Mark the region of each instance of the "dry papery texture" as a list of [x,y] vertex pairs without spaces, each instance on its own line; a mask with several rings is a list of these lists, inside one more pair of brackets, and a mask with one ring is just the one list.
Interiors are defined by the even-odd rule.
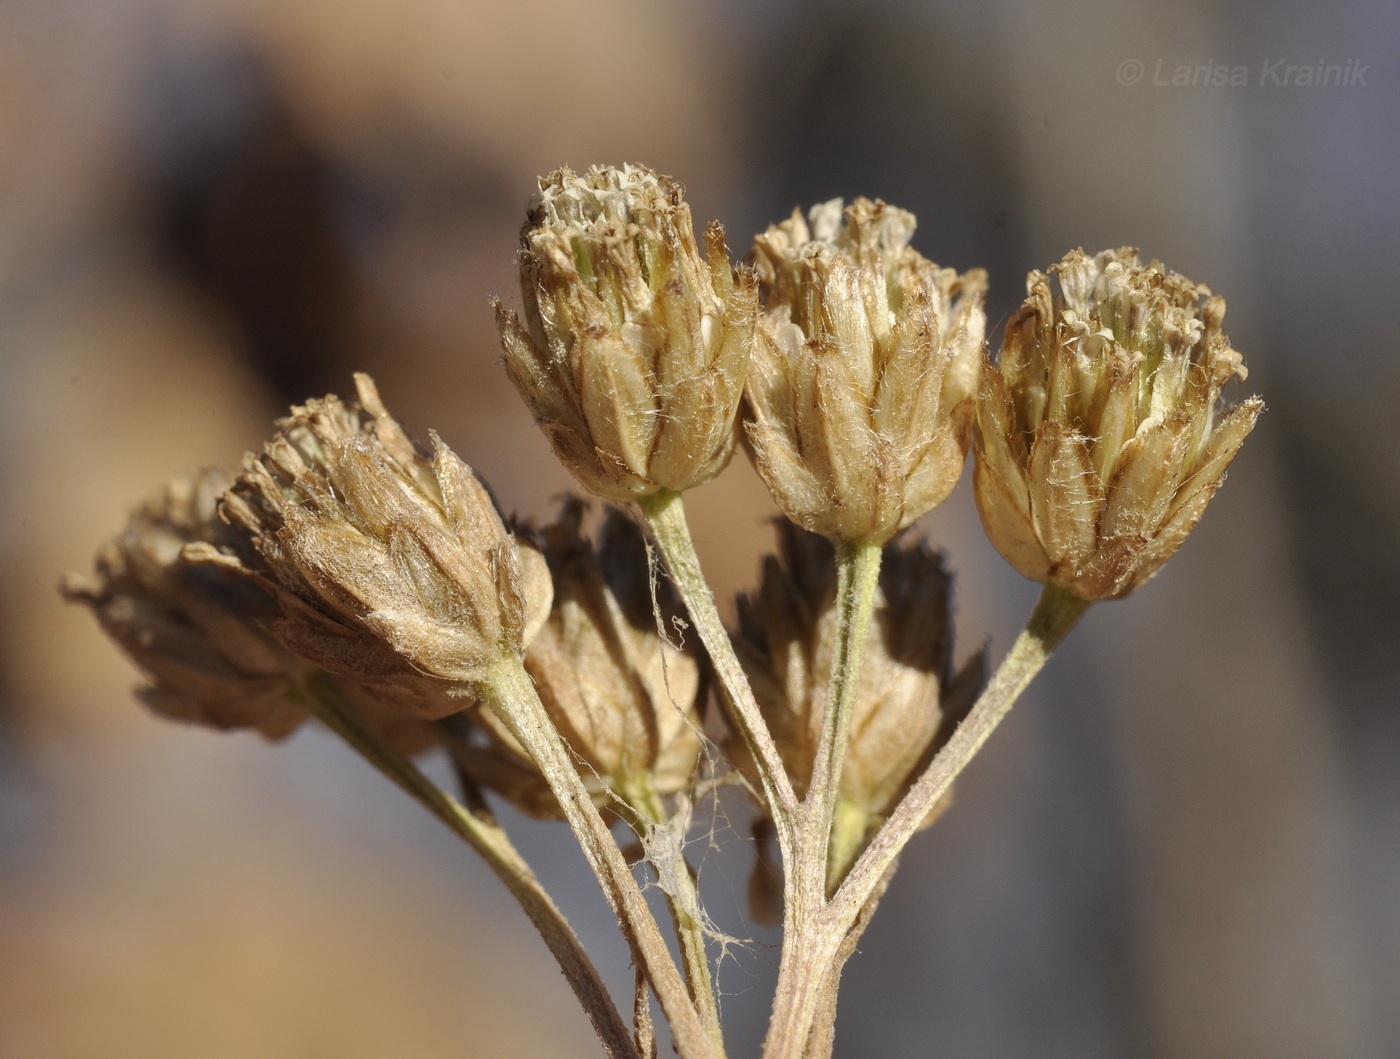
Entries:
[[[858,814],[865,832],[877,827],[972,704],[982,684],[985,660],[979,651],[956,673],[952,666],[953,635],[950,612],[950,579],[941,557],[919,539],[885,545],[871,631],[862,665],[839,790],[842,812]],[[834,549],[828,541],[786,522],[777,522],[779,553],[764,557],[758,591],[739,597],[735,647],[797,792],[804,795],[811,775],[826,708],[839,619]],[[749,762],[743,747],[736,739],[729,750],[736,762]]]
[[506,369],[564,465],[589,491],[620,503],[666,490],[681,491],[713,478],[730,458],[757,313],[757,288],[751,273],[732,270],[719,223],[707,227],[704,256],[696,242],[690,211],[679,184],[642,166],[594,167],[581,177],[565,167],[541,179],[521,236],[520,267],[523,319],[497,303],[497,321],[506,352]]
[[502,659],[520,656],[526,641],[548,615],[551,586],[545,561],[535,548],[510,537],[483,483],[434,434],[431,454],[414,443],[384,408],[371,379],[357,374],[358,404],[330,396],[293,409],[261,456],[251,456],[222,505],[223,517],[252,536],[260,567],[244,571],[277,596],[280,612],[271,629],[291,650],[334,673],[343,674],[418,717],[433,719],[457,712],[471,704],[467,693]]
[[862,198],[844,209],[838,198],[768,228],[755,242],[753,256],[765,304],[747,387],[746,437],[757,467],[782,511],[799,526],[835,540],[883,543],[943,500],[956,485],[968,445],[984,336],[985,272],[941,269],[908,245],[916,224],[912,213]]
[[1070,253],[1051,272],[1028,275],[1029,296],[1007,326],[999,366],[985,369],[980,401],[976,451],[975,494],[986,532],[1001,554],[1026,577],[1054,584],[1086,600],[1120,598],[1141,585],[1177,550],[1224,479],[1226,469],[1264,407],[1257,396],[1219,415],[1221,388],[1233,377],[1246,378],[1244,363],[1221,330],[1226,301],[1155,261],[1144,267],[1131,247],[1088,256],[1081,249]]
[[63,588],[68,599],[90,605],[103,628],[150,678],[138,694],[155,712],[170,718],[224,729],[253,728],[272,739],[292,733],[308,716],[295,699],[292,686],[312,667],[289,653],[259,628],[276,616],[275,598],[251,581],[229,576],[216,567],[187,561],[181,553],[188,543],[202,542],[249,560],[250,540],[217,519],[218,498],[233,480],[225,471],[208,469],[178,477],[134,511],[124,533],[100,547],[94,578],[68,577]]
[[[250,536],[217,517],[219,501],[234,479],[224,470],[205,469],[176,477],[134,512],[124,532],[99,550],[94,578],[67,577],[64,595],[91,607],[105,630],[146,674],[149,682],[138,692],[142,700],[161,716],[224,730],[250,728],[273,740],[292,734],[308,717],[302,687],[314,676],[326,677],[316,666],[286,650],[269,631],[279,623],[278,594],[248,572],[260,564]],[[435,742],[433,730],[349,680],[334,681],[336,689],[380,735],[404,752],[417,753]]]
[[[571,497],[556,522],[538,531],[521,531],[547,558],[554,588],[551,613],[526,650],[525,666],[551,719],[579,761],[581,773],[600,809],[616,809],[620,800],[642,817],[650,816],[649,806],[633,803],[653,795],[664,799],[689,789],[699,763],[701,748],[702,671],[693,649],[678,649],[658,632],[658,613],[669,638],[682,609],[663,576],[652,586],[645,543],[635,523],[616,509],[607,508],[593,542],[584,534],[586,503]],[[482,711],[476,721],[490,743],[459,745],[455,751],[464,770],[481,784],[497,790],[531,815],[558,818],[563,814],[540,773],[492,712]]]

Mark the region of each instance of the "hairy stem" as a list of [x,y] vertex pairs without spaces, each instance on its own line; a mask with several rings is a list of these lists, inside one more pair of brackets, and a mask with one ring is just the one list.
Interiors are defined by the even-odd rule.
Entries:
[[631,949],[634,962],[644,970],[673,1033],[682,1059],[720,1059],[723,1053],[717,1049],[693,1002],[639,887],[579,773],[570,750],[550,718],[519,658],[507,658],[497,665],[480,687],[488,704],[541,771],[566,816]]
[[[830,1030],[821,1028],[832,1011],[840,973],[831,974],[844,944],[887,881],[899,854],[930,811],[983,744],[1057,646],[1088,608],[1087,602],[1048,585],[1022,633],[969,714],[893,812],[828,902],[815,906],[805,887],[789,885],[785,898],[785,939],[774,1008],[763,1059],[805,1059],[810,1046],[820,1049],[822,1037],[830,1038]],[[796,861],[801,866],[811,851],[805,847],[808,832],[800,833]]]
[[682,495],[676,492],[664,491],[637,501],[670,576],[688,610],[730,706],[731,717],[754,760],[775,825],[780,849],[787,864],[792,851],[798,806],[793,788],[713,600],[713,596],[703,576],[686,518]]
[[798,888],[791,886],[785,891],[785,917],[782,955],[769,1025],[762,1055],[764,1059],[804,1059],[813,1030],[825,1010],[835,1004],[835,997],[827,995],[838,979],[832,979],[829,974],[840,953],[844,932],[826,909],[807,906]]
[[[871,622],[882,552],[878,545],[843,543],[838,550],[837,626],[828,693],[807,796],[798,809],[798,830],[790,855],[785,856],[784,934],[778,981],[764,1054],[765,1059],[800,1059],[806,1052],[814,1023],[836,1000],[826,994],[840,979],[829,975],[848,926],[828,914],[827,901],[833,822],[843,762],[859,686],[859,676]],[[844,828],[840,837],[841,857],[849,864],[849,836]]]
[[635,972],[634,1013],[635,1039],[641,1059],[656,1059],[657,1051],[654,1026],[650,1005],[651,991],[644,971],[639,966]]
[[1090,603],[1048,584],[1026,626],[965,719],[908,792],[862,854],[833,899],[832,912],[840,918],[853,918],[930,811],[983,745],[1063,639],[1087,610]]
[[[621,792],[626,805],[628,820],[662,879],[662,887],[678,940],[689,993],[718,1051],[723,1052],[723,1034],[706,947],[704,916],[697,885],[684,852],[684,833],[677,833],[660,843],[652,841],[654,829],[668,827],[674,820],[647,776],[639,776]],[[655,864],[656,856],[668,856],[669,864]]]
[[840,878],[829,878],[832,825],[852,719],[859,691],[859,679],[873,613],[882,554],[879,544],[842,542],[838,549],[837,624],[828,693],[801,825],[808,835],[802,847],[814,857],[811,865],[797,865],[793,875],[812,873],[812,885],[821,885],[823,898]]
[[844,542],[838,548],[837,621],[829,687],[807,795],[799,810],[798,831],[791,856],[785,858],[784,935],[778,982],[764,1055],[766,1059],[800,1059],[807,1051],[814,1023],[834,1006],[839,974],[831,972],[844,938],[854,923],[831,915],[827,905],[828,887],[837,883],[865,834],[853,835],[846,820],[833,840],[833,820],[839,800],[840,777],[859,688],[859,678],[873,613],[882,552],[879,545]]
[[802,1059],[829,1059],[834,1046],[837,1002],[841,977],[846,963],[854,953],[878,906],[898,865],[897,859],[891,865],[872,894],[867,899],[855,921],[843,939],[835,957],[826,974],[821,990],[821,998]]
[[522,907],[545,941],[590,1020],[608,1056],[614,1059],[638,1059],[637,1049],[625,1023],[585,950],[563,915],[509,839],[503,828],[486,814],[471,812],[429,780],[407,757],[373,731],[344,700],[330,678],[318,672],[303,683],[300,696],[314,716],[481,855]]

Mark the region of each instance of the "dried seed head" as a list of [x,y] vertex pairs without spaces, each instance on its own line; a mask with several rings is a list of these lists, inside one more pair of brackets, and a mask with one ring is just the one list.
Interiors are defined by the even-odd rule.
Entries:
[[496,311],[509,374],[567,469],[591,492],[619,502],[702,484],[723,469],[733,451],[736,418],[757,315],[757,291],[752,275],[732,271],[718,222],[708,226],[704,257],[697,246],[690,213],[679,184],[644,167],[625,165],[620,169],[598,166],[579,177],[565,167],[542,179],[523,231],[520,257],[523,321],[497,302]]
[[[949,603],[950,580],[938,555],[920,541],[885,546],[871,632],[863,663],[839,792],[847,811],[858,813],[868,830],[881,822],[970,705],[980,687],[982,668],[980,653],[955,676],[951,667],[952,637]],[[825,539],[781,522],[779,554],[765,557],[758,592],[739,598],[739,627],[734,644],[797,792],[803,797],[812,770],[828,693],[838,621],[834,549]],[[732,756],[742,764],[748,759],[736,741]]]
[[99,549],[95,578],[68,577],[61,590],[69,600],[89,605],[107,634],[147,673],[150,682],[138,694],[156,712],[167,717],[222,729],[253,728],[270,738],[280,738],[294,731],[308,716],[292,695],[292,685],[312,668],[283,649],[258,627],[276,614],[274,599],[252,583],[182,558],[182,550],[189,542],[208,541],[235,552],[249,543],[216,518],[217,499],[231,481],[223,471],[209,469],[178,477],[134,512],[125,532]]
[[424,717],[439,717],[466,707],[468,700],[452,697],[453,685],[473,685],[506,656],[517,655],[548,612],[550,584],[543,557],[528,546],[518,546],[507,532],[485,487],[470,469],[434,435],[431,456],[415,445],[385,410],[368,375],[356,375],[359,405],[330,396],[293,409],[261,456],[251,457],[221,507],[225,518],[251,534],[270,583],[278,589],[281,614],[272,628],[285,644],[323,668],[346,675]]
[[968,445],[984,336],[985,272],[940,269],[907,245],[916,224],[912,213],[860,198],[844,210],[838,198],[770,228],[755,241],[754,256],[766,305],[747,385],[746,437],[756,465],[784,514],[799,525],[834,540],[884,542],[942,501],[956,485]]
[[[634,523],[613,508],[604,517],[596,546],[583,535],[584,503],[568,500],[560,519],[537,534],[554,580],[553,606],[546,622],[527,650],[525,663],[547,712],[572,750],[585,763],[584,777],[605,809],[615,797],[631,803],[640,793],[665,797],[688,790],[700,755],[700,669],[693,654],[675,649],[658,635],[644,542]],[[536,815],[557,816],[561,812],[538,775],[493,714],[483,713],[476,722],[493,737],[495,763],[484,762],[480,754],[468,764],[468,771]],[[680,611],[666,581],[657,582],[657,601],[666,622]],[[645,806],[632,806],[646,816]]]
[[[98,551],[96,578],[69,577],[62,588],[66,598],[92,607],[104,629],[151,678],[139,695],[156,712],[167,717],[223,729],[254,728],[270,739],[291,734],[306,718],[302,687],[319,669],[286,649],[271,632],[280,619],[281,593],[256,571],[260,564],[250,536],[218,518],[219,497],[234,479],[223,470],[207,469],[178,477],[134,513],[125,532]],[[352,682],[320,673],[375,731],[404,753],[415,754],[437,743],[437,731]]]
[[1257,396],[1217,417],[1221,389],[1233,376],[1246,377],[1242,358],[1221,331],[1226,302],[1155,261],[1143,267],[1133,249],[1125,248],[1092,257],[1077,249],[1051,270],[1059,282],[1038,271],[1028,277],[1029,296],[1007,326],[999,367],[985,370],[978,411],[975,492],[985,530],[1001,554],[1028,578],[1054,584],[1088,601],[1123,597],[1148,580],[1178,548],[1202,514],[1264,406]]

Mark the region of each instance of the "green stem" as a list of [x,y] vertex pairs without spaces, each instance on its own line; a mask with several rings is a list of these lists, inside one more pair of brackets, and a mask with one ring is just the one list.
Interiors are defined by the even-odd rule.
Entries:
[[[675,835],[674,840],[663,845],[672,855],[671,864],[654,866],[665,883],[662,887],[678,940],[690,996],[719,1052],[723,1052],[723,1034],[706,947],[706,937],[697,884],[684,854],[683,835]],[[649,859],[659,852],[650,840],[652,829],[669,825],[672,818],[648,777],[642,774],[623,784],[619,794],[624,802],[629,824],[642,842]]]
[[[846,864],[833,864],[833,822],[850,725],[858,695],[860,671],[872,617],[882,553],[880,545],[843,542],[838,550],[837,623],[828,694],[806,799],[801,806],[792,854],[785,856],[784,933],[778,980],[764,1055],[770,1059],[799,1059],[805,1054],[815,1019],[836,1000],[825,992],[832,961],[855,916],[846,923],[829,913],[828,886],[835,883]],[[839,840],[838,859],[849,863],[851,836],[844,825]]]
[[343,739],[366,760],[478,852],[519,903],[542,936],[588,1016],[608,1056],[618,1059],[638,1059],[636,1045],[592,962],[567,921],[496,821],[474,814],[429,780],[408,758],[371,729],[345,701],[329,676],[318,672],[303,682],[300,697],[314,716]]
[[826,882],[828,894],[835,890],[855,862],[864,845],[864,841],[872,822],[871,814],[863,807],[843,796],[838,794],[834,811],[829,848],[827,857]]
[[873,839],[838,890],[830,909],[839,919],[854,918],[888,868],[934,806],[983,745],[1057,647],[1090,606],[1089,602],[1048,584],[1026,626],[966,718],[908,792]]
[[681,493],[664,490],[637,502],[657,545],[671,579],[686,606],[731,708],[730,716],[754,760],[774,824],[785,865],[789,864],[794,842],[798,803],[784,766],[714,602],[713,595],[704,579],[689,529]]
[[842,542],[838,548],[837,625],[828,692],[812,773],[804,806],[803,828],[808,830],[808,839],[802,846],[816,861],[809,870],[822,873],[822,897],[840,880],[830,876],[831,833],[851,724],[858,697],[860,674],[872,619],[883,549],[878,544]]
[[634,963],[643,968],[665,1015],[683,1059],[721,1059],[723,1052],[717,1049],[693,1002],[639,887],[579,773],[570,750],[547,713],[520,658],[505,658],[492,669],[478,689],[488,705],[535,762],[561,807],[631,949]]

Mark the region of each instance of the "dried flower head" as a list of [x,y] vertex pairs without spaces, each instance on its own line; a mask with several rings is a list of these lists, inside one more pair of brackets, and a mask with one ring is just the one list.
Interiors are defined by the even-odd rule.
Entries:
[[[571,498],[559,519],[536,535],[547,558],[554,585],[553,605],[548,619],[527,649],[525,664],[550,718],[584,765],[583,774],[600,807],[607,808],[616,796],[647,817],[649,808],[637,800],[678,794],[689,788],[700,757],[700,668],[693,653],[675,648],[658,634],[645,545],[635,524],[615,509],[607,510],[595,545],[583,534],[584,503]],[[476,722],[493,736],[494,747],[466,762],[468,772],[536,815],[557,816],[561,812],[536,772],[493,714],[482,714]],[[665,622],[680,610],[666,581],[658,579],[655,598]]]
[[1125,248],[1092,257],[1077,249],[1051,270],[1059,284],[1040,271],[1028,276],[1029,296],[1007,326],[999,367],[985,371],[977,421],[975,496],[987,534],[1002,555],[1026,577],[1058,586],[1085,600],[1120,598],[1147,581],[1178,548],[1202,514],[1264,406],[1257,396],[1217,417],[1221,389],[1233,376],[1246,377],[1242,358],[1221,331],[1225,300],[1155,262],[1143,267],[1133,249]]
[[91,606],[105,630],[151,678],[138,695],[161,716],[224,729],[252,728],[271,739],[292,733],[307,717],[305,694],[312,679],[324,681],[375,731],[403,753],[416,754],[437,743],[437,731],[351,681],[333,677],[289,651],[272,635],[281,617],[281,594],[257,572],[261,565],[249,535],[218,518],[219,499],[234,479],[221,469],[207,469],[179,476],[135,512],[123,534],[99,549],[96,578],[67,577],[62,589],[67,599]]
[[523,230],[520,257],[523,321],[497,302],[496,311],[508,372],[567,469],[591,492],[619,502],[700,485],[719,472],[730,458],[757,312],[757,293],[752,275],[732,272],[719,223],[708,226],[704,257],[696,244],[690,212],[677,183],[644,167],[628,166],[592,168],[581,178],[565,167],[542,179]]
[[[839,813],[855,818],[860,839],[889,813],[936,748],[970,706],[981,684],[982,662],[979,653],[954,676],[949,598],[950,580],[939,557],[920,540],[884,547],[874,618],[863,664],[840,785]],[[779,553],[765,557],[758,592],[739,598],[739,625],[734,644],[797,792],[804,795],[812,771],[828,695],[838,622],[834,549],[825,539],[781,522]],[[740,746],[734,757],[746,760]]]
[[253,583],[205,565],[186,561],[181,552],[189,542],[212,542],[231,551],[246,549],[249,542],[216,518],[218,499],[231,480],[223,471],[208,469],[176,478],[134,512],[125,532],[99,549],[96,578],[67,577],[62,589],[67,599],[90,606],[103,628],[147,674],[150,682],[138,694],[157,714],[222,729],[253,728],[272,739],[292,733],[308,716],[296,700],[292,686],[311,668],[282,648],[259,628],[276,614],[275,600]]
[[862,197],[843,210],[840,198],[813,208],[805,221],[799,212],[757,238],[753,252],[766,305],[747,386],[746,437],[756,465],[783,513],[799,525],[834,540],[882,543],[942,501],[957,483],[968,444],[984,335],[985,272],[940,269],[908,245],[916,224],[913,214]]
[[273,627],[280,640],[327,670],[347,675],[423,717],[438,717],[466,707],[467,701],[448,693],[482,680],[495,664],[520,652],[549,609],[550,584],[543,556],[511,539],[483,483],[434,435],[432,456],[418,448],[386,412],[370,377],[356,375],[359,405],[330,396],[293,409],[260,457],[251,457],[221,507],[227,520],[251,533],[269,581],[277,587],[282,612]]

